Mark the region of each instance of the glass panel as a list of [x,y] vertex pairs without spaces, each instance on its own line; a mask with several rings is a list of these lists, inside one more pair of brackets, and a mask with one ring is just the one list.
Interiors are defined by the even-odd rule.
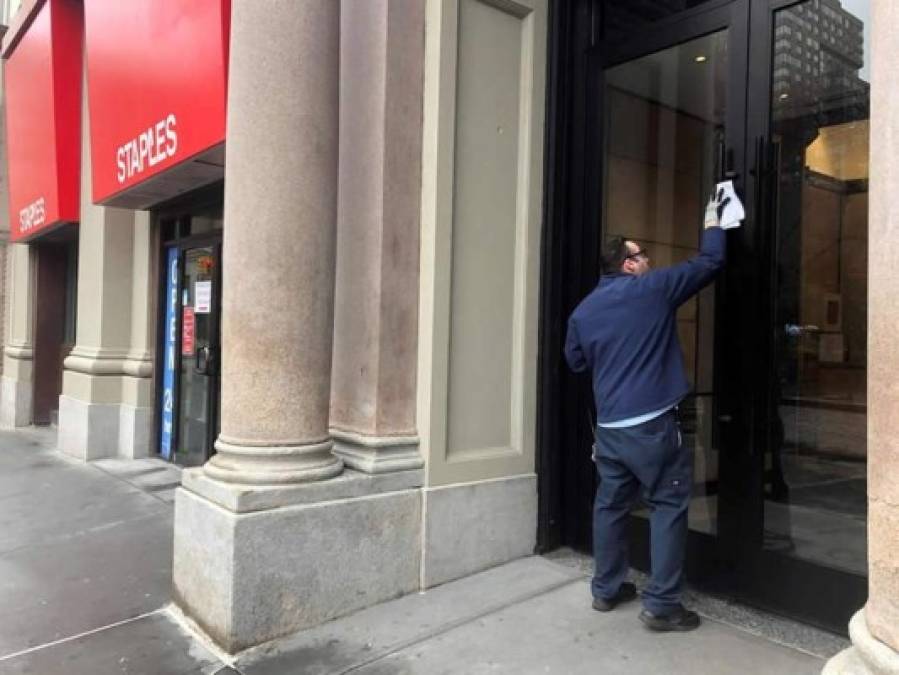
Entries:
[[190,219],[190,235],[205,234],[222,230],[223,224],[223,206],[220,204],[209,209],[199,212],[191,214]]
[[[727,68],[727,32],[721,31],[605,70],[605,156],[603,232],[608,236],[623,235],[649,251],[654,267],[665,266],[684,260],[697,253],[705,203],[715,182],[717,149],[724,138],[725,100]],[[711,286],[680,308],[677,317],[679,335],[688,374],[696,392],[681,405],[685,443],[694,451],[695,471],[694,495],[689,514],[691,528],[708,533],[717,532],[718,453],[712,434],[715,287]]]
[[654,23],[664,20],[686,10],[705,4],[709,0],[605,0],[602,4],[604,38],[616,40],[639,31]]
[[775,378],[774,438],[766,459],[765,548],[859,574],[866,574],[866,373],[869,86],[867,80],[867,37],[870,9],[868,1],[811,0],[775,13],[771,138],[775,146],[777,255],[775,332],[778,348]]
[[206,357],[211,356],[215,341],[212,332],[214,328],[216,259],[213,247],[199,247],[185,250],[180,309],[181,313],[181,364],[179,382],[178,448],[175,458],[177,463],[187,466],[196,466],[205,462],[211,443],[209,432],[210,396],[214,395],[213,387],[214,381],[207,367]]

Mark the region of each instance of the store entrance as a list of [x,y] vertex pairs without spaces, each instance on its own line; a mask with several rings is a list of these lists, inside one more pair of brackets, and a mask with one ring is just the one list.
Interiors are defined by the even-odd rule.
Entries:
[[[539,541],[544,550],[566,545],[589,552],[595,473],[590,458],[590,383],[568,373],[560,356],[567,315],[597,282],[599,251],[605,238],[620,233],[647,248],[655,267],[684,261],[698,250],[703,206],[716,180],[732,179],[748,210],[744,227],[729,234],[728,266],[715,282],[678,311],[678,332],[694,394],[682,403],[686,444],[694,454],[695,481],[689,514],[688,577],[693,584],[842,632],[866,596],[865,413],[867,222],[867,102],[865,25],[869,2],[750,0],[635,4],[617,0],[587,1],[556,9],[557,98],[551,106],[550,160],[558,167],[546,193],[551,214],[544,260]],[[632,564],[649,570],[648,511],[639,504],[632,515]]]
[[204,207],[192,206],[188,212],[159,219],[163,243],[161,259],[165,272],[162,276],[158,371],[158,451],[161,456],[182,466],[200,466],[212,455],[219,430],[219,377],[221,285],[221,204]]
[[32,421],[36,425],[56,425],[58,421],[59,399],[62,392],[63,363],[75,344],[77,293],[78,230],[75,225],[67,225],[48,234],[31,244],[35,261],[33,334],[34,338]]

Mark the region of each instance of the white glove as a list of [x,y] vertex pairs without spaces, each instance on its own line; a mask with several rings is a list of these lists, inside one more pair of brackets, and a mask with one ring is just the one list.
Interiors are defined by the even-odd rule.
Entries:
[[710,198],[705,210],[704,223],[704,228],[716,227],[721,225],[721,217],[727,205],[730,203],[731,199],[729,196],[725,196],[726,192],[723,188],[719,188]]

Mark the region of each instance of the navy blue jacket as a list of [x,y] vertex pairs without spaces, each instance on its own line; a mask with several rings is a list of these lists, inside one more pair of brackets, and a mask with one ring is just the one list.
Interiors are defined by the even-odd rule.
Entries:
[[569,319],[564,356],[574,372],[591,371],[598,424],[609,423],[652,412],[678,403],[691,389],[686,377],[676,326],[677,308],[709,283],[724,263],[726,243],[725,232],[717,226],[704,230],[699,254],[682,263],[636,276],[623,273],[604,275],[597,286],[576,308]]

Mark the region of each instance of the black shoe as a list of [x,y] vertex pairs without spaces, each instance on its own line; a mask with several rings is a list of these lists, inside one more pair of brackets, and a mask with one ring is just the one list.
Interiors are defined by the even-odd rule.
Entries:
[[700,623],[700,618],[697,613],[686,609],[682,606],[667,614],[654,614],[644,609],[639,616],[640,620],[651,630],[661,632],[670,632],[674,631],[681,632],[690,631],[699,627]]
[[593,609],[603,612],[607,612],[612,610],[619,604],[632,600],[637,596],[636,586],[632,583],[628,582],[623,582],[619,588],[618,592],[611,599],[594,598],[592,605]]

